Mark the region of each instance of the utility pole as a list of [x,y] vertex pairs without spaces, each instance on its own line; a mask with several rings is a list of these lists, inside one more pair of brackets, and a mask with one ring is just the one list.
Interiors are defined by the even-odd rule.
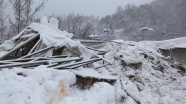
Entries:
[[186,25],[184,25],[185,30],[186,32]]
[[145,31],[149,30],[146,28],[142,28],[141,30],[142,42],[144,39]]
[[164,38],[165,41],[166,38],[166,33],[162,31],[161,34]]

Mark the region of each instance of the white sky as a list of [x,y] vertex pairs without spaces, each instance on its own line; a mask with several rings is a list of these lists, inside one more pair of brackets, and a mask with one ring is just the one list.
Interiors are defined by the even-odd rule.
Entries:
[[[43,15],[43,14],[50,15],[61,15],[65,14],[68,15],[70,13],[78,13],[86,15],[92,15],[102,17],[107,15],[112,14],[114,13],[116,9],[119,5],[124,6],[128,4],[128,3],[132,3],[136,5],[140,5],[142,4],[149,3],[153,0],[48,0],[48,1],[45,6],[45,8],[38,14]],[[40,1],[39,0],[35,0],[35,4],[38,4],[36,3]]]

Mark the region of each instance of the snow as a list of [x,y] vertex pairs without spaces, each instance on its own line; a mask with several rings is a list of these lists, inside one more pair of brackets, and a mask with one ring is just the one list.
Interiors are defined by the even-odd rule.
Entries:
[[59,22],[56,18],[52,17],[51,16],[50,23],[50,24],[56,27],[57,28],[58,28],[58,24]]
[[[3,69],[0,73],[0,83],[1,87],[0,92],[0,104],[23,104],[27,103],[32,104],[44,104],[48,103],[50,99],[54,96],[55,96],[55,92],[57,88],[60,83],[60,81],[63,81],[66,88],[66,91],[68,95],[64,99],[60,101],[60,104],[88,104],[86,103],[93,104],[104,104],[108,103],[111,104],[115,104],[114,86],[111,86],[110,84],[102,82],[94,84],[94,86],[89,90],[82,91],[75,87],[70,87],[70,85],[73,85],[76,81],[76,79],[75,74],[67,70],[62,71],[46,68],[46,66],[40,66],[33,69],[29,69],[15,68],[11,70],[7,69]],[[24,75],[18,75],[18,73],[22,73]]]
[[[15,68],[12,70],[7,69],[3,69],[0,73],[0,87],[1,85],[0,94],[0,104],[23,104],[27,103],[32,104],[46,104],[51,96],[57,88],[59,83],[59,81],[63,81],[67,87],[68,87],[76,82],[76,79],[75,74],[74,74],[71,72],[66,70],[62,71],[59,71],[47,68],[44,66],[40,66],[33,69],[29,69]],[[18,73],[22,73],[22,75],[18,75]]]
[[[80,68],[76,70],[59,70],[48,68],[45,66],[40,66],[33,69],[13,68],[15,69],[3,69],[0,73],[0,104],[23,104],[27,103],[32,104],[45,104],[50,102],[54,102],[57,104],[114,104],[118,103],[131,104],[136,104],[140,102],[142,104],[186,104],[186,76],[183,76],[177,72],[178,69],[171,67],[172,63],[166,60],[154,48],[149,46],[144,47],[143,44],[134,42],[126,42],[120,43],[108,43],[106,47],[108,52],[103,56],[114,63],[110,65],[105,68],[98,69],[96,70],[92,68]],[[76,86],[72,86],[76,81],[75,75],[86,77],[91,77],[109,79],[117,79],[117,81],[113,86],[105,82],[98,82],[93,84],[89,89],[83,90]],[[141,69],[135,68],[128,66],[122,66],[120,59],[129,62],[132,60],[138,62],[143,62]],[[162,65],[164,71],[158,70],[158,65]],[[121,55],[125,56],[121,58],[116,58]],[[148,56],[146,57],[141,53],[144,53]],[[99,65],[101,63],[95,63]],[[60,93],[61,90],[64,93]]]
[[184,42],[184,43],[176,45],[175,48],[186,48],[186,42]]
[[133,83],[129,81],[130,82],[126,82],[124,81],[121,83],[125,85],[122,86],[124,86],[124,90],[125,89],[127,94],[134,99],[137,103],[141,103],[140,99],[141,100],[140,94],[136,85],[136,84]]
[[93,34],[88,37],[94,38],[100,36],[98,35]]
[[[114,63],[113,64],[101,69],[97,70],[90,68],[80,68],[77,70],[57,70],[49,68],[45,66],[40,66],[33,69],[13,68],[15,69],[3,69],[0,73],[0,104],[23,104],[27,103],[32,104],[45,104],[49,102],[54,100],[58,104],[114,104],[118,103],[131,104],[136,104],[140,102],[143,104],[156,104],[160,103],[165,104],[182,104],[186,103],[186,76],[183,76],[177,72],[177,69],[171,67],[171,62],[164,60],[155,49],[153,51],[153,47],[143,47],[143,44],[138,43],[134,42],[125,42],[121,43],[108,43],[106,47],[108,52],[103,56]],[[76,86],[72,86],[76,81],[75,74],[85,77],[95,77],[107,79],[116,79],[118,80],[113,86],[105,82],[99,82],[94,84],[90,89],[82,90]],[[127,67],[121,66],[120,59],[114,58],[119,55],[123,55],[125,60],[131,60],[143,62],[141,69],[135,69],[131,67]],[[164,72],[155,69],[154,67],[158,67],[159,64],[164,65]],[[61,95],[60,89],[62,87],[64,92],[62,98],[58,99],[58,96]],[[150,57],[146,59],[141,53],[145,53]],[[17,73],[22,73],[22,75],[17,75]],[[153,59],[150,58],[153,57]]]
[[[175,63],[169,60],[158,51],[159,48],[164,48],[166,49],[184,46],[186,37],[181,38],[163,41],[145,42],[135,42],[120,40],[109,41],[102,49],[108,52],[104,55],[98,57],[103,57],[111,63],[111,64],[99,69],[87,68],[81,68],[74,70],[56,70],[43,65],[33,68],[18,68],[9,69],[5,68],[0,71],[0,104],[140,104],[186,104],[186,79],[185,72],[179,73],[180,69],[173,67]],[[63,46],[65,46],[75,51],[81,52],[81,55],[86,59],[90,59],[92,55],[96,55],[94,52],[89,50],[78,41],[71,40],[72,34],[61,31],[57,28],[57,22],[55,19],[51,19],[49,24],[47,17],[43,16],[41,19],[41,24],[33,23],[27,27],[39,32],[42,42],[47,46],[53,46],[56,48]],[[106,82],[96,82],[88,89],[82,89],[78,86],[73,84],[77,83],[76,75],[84,77],[84,78],[89,77],[112,80],[116,80],[116,82],[112,85]],[[24,30],[19,34],[0,46],[0,55],[4,54],[7,51],[15,47],[15,40],[21,37]],[[96,61],[93,65],[99,66],[104,64]],[[51,56],[51,50],[46,54]],[[31,35],[27,35],[24,37],[28,37]],[[123,60],[126,64],[122,63]]]
[[108,74],[102,74],[98,73],[95,69],[91,68],[81,68],[78,70],[70,70],[77,75],[84,77],[93,77],[101,79],[115,80],[118,78],[113,76],[112,76]]
[[142,27],[144,28],[140,28],[140,30],[146,30],[153,31],[155,29],[147,27]]
[[[42,16],[40,22],[42,23],[33,23],[31,24],[26,28],[19,34],[11,39],[7,41],[1,45],[0,46],[0,57],[1,57],[6,54],[9,50],[13,49],[17,45],[16,40],[23,36],[24,38],[24,34],[22,34],[28,27],[34,31],[38,32],[38,33],[40,36],[42,43],[42,45],[49,47],[52,46],[55,48],[59,48],[64,46],[73,51],[73,52],[77,52],[77,54],[79,54],[86,59],[88,59],[93,56],[92,52],[89,51],[91,50],[86,49],[79,41],[75,41],[71,39],[73,35],[74,34],[69,33],[65,31],[60,31],[57,26],[58,22],[59,21],[52,17],[50,20],[50,23],[48,23],[48,20],[46,16]],[[26,36],[31,36],[27,34],[26,34]]]
[[[26,32],[26,28],[22,30],[19,34],[12,38],[8,40],[4,40],[6,41],[4,43],[0,45],[0,57],[1,57],[7,53],[7,51],[11,50],[12,49],[17,45],[16,40],[20,38],[20,36],[21,38],[23,33],[24,33],[25,30]],[[31,35],[27,34],[25,36],[28,37]],[[33,34],[32,33],[32,35],[33,35]],[[24,36],[23,36],[23,37],[24,37]]]
[[126,42],[124,41],[126,40],[111,40],[111,42],[122,43]]
[[45,15],[43,15],[40,19],[40,23],[44,25],[48,25],[48,17]]
[[94,84],[92,88],[89,90],[82,91],[80,90],[74,90],[69,96],[69,97],[64,98],[62,102],[59,104],[115,104],[115,93],[114,95],[115,90],[114,87],[109,84],[104,82],[102,82]]
[[26,35],[21,36],[21,38],[24,38],[22,39],[26,38],[30,38],[35,35],[37,35],[35,33],[31,33]]
[[[143,102],[143,104],[156,104],[160,103],[165,104],[182,104],[186,103],[185,96],[186,98],[186,93],[185,95],[186,90],[184,90],[186,85],[185,80],[186,77],[181,75],[176,71],[180,70],[175,68],[171,67],[171,62],[165,60],[165,58],[157,51],[157,47],[145,45],[140,42],[138,43],[134,42],[129,45],[127,41],[126,42],[122,41],[122,43],[116,43],[108,44],[107,49],[110,47],[108,51],[105,56],[108,59],[113,62],[113,66],[107,68],[111,72],[122,76],[122,83],[124,80],[123,88],[129,96],[125,97],[126,100],[128,98],[127,102],[129,102],[129,104],[134,100]],[[131,59],[138,62],[139,61],[143,63],[141,69],[136,69],[132,67],[125,67],[123,66],[118,58],[121,54],[125,60],[130,61]],[[161,65],[165,68],[163,68],[164,72],[161,72],[161,71],[154,68],[159,66]],[[147,54],[148,57],[144,57],[143,53]],[[176,81],[173,81],[174,78],[176,78]],[[131,97],[133,100],[129,98]]]
[[114,32],[119,33],[121,33],[125,30],[121,29],[115,29]]
[[152,45],[162,49],[167,49],[182,48],[186,48],[186,37],[181,37],[183,38],[177,38],[168,40],[160,41],[146,41],[142,42],[143,44]]
[[56,44],[58,44],[60,42],[59,46],[60,45],[61,45],[63,41],[65,45],[67,42],[71,42],[73,44],[69,44],[70,47],[70,45],[72,46],[77,44],[69,38],[68,37],[70,36],[67,36],[72,34],[64,32],[66,33],[64,34],[63,32],[59,31],[57,31],[53,29],[46,25],[44,25],[37,23],[32,23],[32,24],[28,26],[30,28],[35,31],[39,32],[40,35],[43,43],[48,46],[52,46],[52,45],[56,46]]

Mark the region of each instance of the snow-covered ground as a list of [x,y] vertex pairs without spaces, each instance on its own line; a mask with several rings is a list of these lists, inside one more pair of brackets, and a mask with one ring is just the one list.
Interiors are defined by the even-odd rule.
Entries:
[[[178,69],[173,67],[174,63],[170,62],[167,58],[163,57],[157,50],[149,46],[145,46],[139,43],[123,41],[123,44],[115,43],[108,43],[103,49],[109,51],[103,56],[111,61],[114,65],[110,65],[105,68],[97,69],[98,70],[90,69],[91,74],[87,69],[82,69],[84,75],[88,75],[98,73],[103,77],[107,75],[111,75],[117,77],[117,81],[113,86],[105,82],[100,82],[96,83],[89,89],[83,90],[78,87],[73,85],[76,81],[75,72],[77,75],[78,71],[63,70],[59,70],[48,68],[45,66],[40,66],[33,69],[14,68],[12,69],[3,69],[0,72],[0,104],[137,104],[137,102],[143,104],[186,104],[186,75],[178,73]],[[142,62],[142,67],[134,67],[130,66],[130,65]],[[122,64],[121,59],[125,61],[127,66]]]

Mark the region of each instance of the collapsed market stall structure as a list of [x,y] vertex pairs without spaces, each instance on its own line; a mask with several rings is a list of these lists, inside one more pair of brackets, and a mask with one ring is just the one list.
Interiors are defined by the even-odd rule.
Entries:
[[[60,31],[58,28],[58,22],[55,18],[51,18],[49,24],[47,18],[48,17],[44,16],[40,19],[41,23],[33,23],[28,26],[22,31],[17,35],[9,40],[5,41],[1,46],[0,44],[0,68],[4,68],[23,67],[23,68],[30,67],[35,67],[41,65],[47,65],[48,68],[52,68],[60,70],[69,69],[76,69],[80,67],[83,68],[92,68],[97,69],[113,63],[100,56],[101,55],[105,53],[105,51],[93,48],[94,47],[89,47],[90,45],[85,46],[81,44],[81,41],[77,40],[72,40],[73,34],[69,33],[65,31]],[[91,74],[86,76],[85,78],[81,76],[81,73],[77,73],[79,74],[76,74],[79,79],[84,80],[89,80],[85,82],[83,82],[86,86],[90,86],[94,79],[94,83],[96,81],[106,81],[110,83],[112,83],[117,79],[111,76],[106,78],[105,77],[101,77],[97,78]],[[103,43],[105,42],[97,41],[82,41],[84,44],[93,42],[96,44]],[[99,62],[103,64],[100,66],[95,66],[92,64],[96,62]]]

